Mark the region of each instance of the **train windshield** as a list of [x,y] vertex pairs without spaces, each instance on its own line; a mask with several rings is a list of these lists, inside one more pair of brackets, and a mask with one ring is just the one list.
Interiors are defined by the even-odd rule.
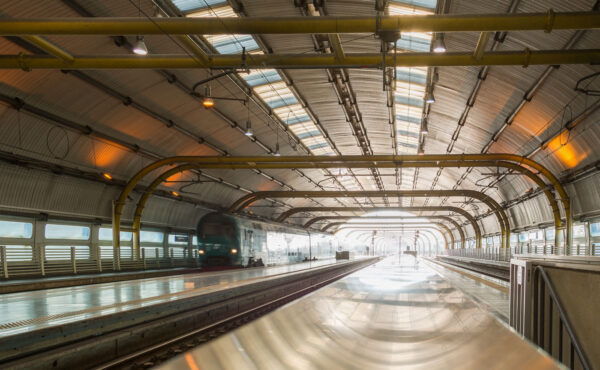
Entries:
[[204,223],[202,227],[202,232],[204,237],[218,236],[233,237],[234,235],[234,228],[232,224],[226,223]]

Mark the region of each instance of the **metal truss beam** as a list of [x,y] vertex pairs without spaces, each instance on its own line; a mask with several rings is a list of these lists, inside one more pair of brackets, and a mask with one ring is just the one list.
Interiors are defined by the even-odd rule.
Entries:
[[[466,240],[464,232],[461,226],[451,218],[446,216],[365,216],[361,217],[345,216],[323,216],[312,219],[302,226],[306,228],[315,223],[324,220],[347,220],[355,218],[362,220],[407,220],[414,219],[443,220],[451,223],[457,230],[460,236],[461,242],[461,248],[465,248],[465,240]],[[358,226],[372,223],[352,223],[342,222],[341,224],[347,225]],[[341,223],[331,223],[323,227],[321,231],[326,231],[335,224],[339,224]],[[398,224],[396,221],[389,223],[389,226]],[[388,226],[388,223],[381,223],[378,225]],[[446,229],[451,234],[452,234],[450,229]],[[404,224],[403,222],[399,222],[400,224]]]
[[[446,206],[427,206],[425,207],[297,207],[284,212],[278,217],[277,221],[282,222],[292,215],[299,213],[304,213],[308,212],[312,213],[321,212],[362,212],[397,211],[404,211],[409,212],[413,211],[420,212],[426,211],[435,212],[443,211],[452,212],[465,217],[471,225],[475,234],[476,248],[481,248],[481,232],[476,220],[470,213],[460,207]],[[329,216],[323,216],[329,218]]]
[[342,226],[343,223],[332,223],[330,227],[337,226],[341,226],[338,230],[344,229],[348,229],[370,231],[412,231],[433,230],[439,232],[443,237],[446,249],[450,249],[446,235],[441,229],[445,230],[449,235],[450,239],[450,243],[453,247],[454,243],[454,238],[452,234],[448,228],[444,224],[438,223],[432,223],[436,225],[436,226],[429,225],[425,224],[405,223],[387,227],[388,226],[381,226],[381,224],[374,224],[366,226],[360,227],[350,226],[352,227],[346,225]]
[[[115,204],[113,212],[113,243],[119,244],[119,233],[121,213],[130,192],[141,180],[153,171],[164,166],[183,163],[193,164],[193,168],[249,169],[262,168],[337,168],[341,167],[354,168],[442,167],[505,167],[519,171],[535,181],[539,186],[544,188],[551,204],[555,201],[544,182],[528,168],[532,168],[548,179],[554,188],[559,194],[565,210],[567,225],[567,238],[571,230],[572,222],[570,215],[570,202],[566,192],[556,177],[547,169],[531,159],[521,156],[510,154],[465,154],[461,155],[423,155],[383,156],[327,156],[255,157],[206,157],[192,156],[172,157],[154,162],[138,172],[127,184]],[[503,246],[509,243],[505,240],[510,232],[508,218],[500,206],[490,197],[475,191],[468,191],[449,190],[443,191],[407,191],[359,192],[337,192],[339,196],[350,196],[355,193],[359,196],[371,196],[370,193],[374,196],[397,196],[401,193],[407,195],[420,193],[431,196],[437,192],[442,193],[448,192],[449,196],[459,195],[470,196],[485,202],[497,213],[503,234]],[[298,191],[296,192],[282,192],[284,197],[306,197],[310,192]],[[255,193],[248,196],[252,199],[242,198],[240,202],[250,204],[256,200],[256,195],[261,193]],[[557,229],[563,226],[555,211],[555,224]],[[335,192],[326,192],[325,198],[330,196]],[[312,192],[312,194],[325,194],[321,192]],[[234,209],[238,208],[236,203]],[[553,210],[558,209],[553,206]]]
[[461,196],[473,198],[485,203],[496,215],[502,232],[503,247],[507,247],[510,234],[510,226],[508,218],[501,206],[492,198],[480,192],[471,190],[388,190],[384,191],[291,191],[262,191],[247,195],[237,200],[227,211],[235,213],[249,206],[253,203],[261,199],[268,198],[326,198],[359,197],[363,196],[370,197],[394,196],[399,197],[403,196],[412,197],[443,197],[448,196],[452,197]]

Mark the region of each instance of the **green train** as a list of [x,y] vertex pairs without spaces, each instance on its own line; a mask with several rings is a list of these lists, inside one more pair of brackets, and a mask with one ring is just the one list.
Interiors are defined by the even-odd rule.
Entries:
[[302,228],[251,219],[216,212],[207,214],[200,219],[197,226],[198,254],[202,266],[226,266],[237,267],[285,264],[315,259],[333,258],[338,248],[338,240],[333,234],[310,232]]

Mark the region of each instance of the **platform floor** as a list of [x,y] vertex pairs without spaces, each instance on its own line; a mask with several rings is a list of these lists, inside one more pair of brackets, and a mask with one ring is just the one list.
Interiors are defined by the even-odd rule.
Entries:
[[164,365],[160,369],[379,369],[401,368],[422,369],[552,369],[561,368],[555,361],[523,339],[453,285],[454,276],[450,274],[443,277],[422,261],[416,265],[414,258],[391,257],[340,280],[239,329],[179,356]]
[[99,316],[188,297],[206,292],[224,289],[240,283],[264,277],[276,275],[337,263],[332,259],[271,267],[229,270],[209,273],[186,274],[99,284],[23,292],[0,295],[0,337],[7,336],[43,328],[61,325],[68,322],[91,319]]

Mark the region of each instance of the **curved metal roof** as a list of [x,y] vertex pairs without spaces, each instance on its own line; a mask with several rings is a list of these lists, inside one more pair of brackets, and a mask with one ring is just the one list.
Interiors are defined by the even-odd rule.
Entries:
[[[388,75],[397,77],[392,102],[384,88],[384,71],[376,69],[289,69],[230,74],[209,82],[213,96],[244,99],[250,94],[254,102],[218,100],[215,111],[203,108],[200,99],[189,94],[193,84],[220,72],[201,69],[169,71],[137,70],[95,70],[66,73],[55,70],[3,70],[0,92],[6,104],[0,104],[0,149],[6,159],[19,155],[49,166],[54,165],[83,173],[110,173],[115,179],[124,180],[155,158],[177,155],[270,155],[279,147],[282,155],[373,154],[417,154],[421,118],[425,112],[430,127],[423,146],[425,153],[531,153],[549,138],[548,146],[530,157],[565,179],[599,160],[600,128],[597,109],[573,129],[553,138],[567,124],[597,102],[598,98],[573,90],[578,80],[599,70],[595,65],[563,65],[558,68],[543,66],[440,67],[425,69],[400,69]],[[181,174],[161,187],[215,208],[226,207],[250,190],[319,190],[436,189],[460,188],[482,190],[508,205],[513,228],[552,222],[552,214],[543,197],[526,197],[533,183],[522,176],[508,175],[490,189],[496,169],[447,168],[440,171],[433,169],[380,170],[376,175],[368,170],[265,170],[260,173],[248,170],[214,170]],[[88,179],[60,179],[52,175],[41,176],[32,169],[19,169],[5,161],[1,164],[3,176],[0,203],[3,208],[17,207],[110,218],[110,203],[119,189]],[[156,3],[182,16],[207,12],[244,17],[378,15],[372,1],[329,0],[320,7],[277,1],[161,0]],[[137,2],[111,0],[96,2],[46,0],[33,2],[0,1],[4,15],[15,19],[90,16],[119,17],[138,16]],[[600,31],[559,31],[545,33],[541,31],[500,33],[491,36],[487,50],[599,49]],[[224,54],[246,47],[248,52],[283,53],[315,53],[315,47],[330,45],[326,35],[212,36],[198,40]],[[511,9],[511,1],[481,0],[447,0],[443,3],[409,0],[388,2],[395,12],[506,13]],[[205,208],[154,196],[144,217],[153,222],[192,227]],[[75,55],[131,55],[127,48],[116,45],[114,36],[50,36],[46,38]],[[595,216],[600,208],[599,174],[595,173],[568,186],[576,217]],[[593,0],[558,1],[514,1],[516,13],[555,11],[591,11],[597,4]],[[262,202],[252,209],[256,215],[274,217],[289,206],[352,205],[351,199],[281,199],[281,203]],[[372,35],[351,34],[340,37],[345,52],[381,52],[381,42]],[[449,51],[472,51],[477,43],[478,32],[448,33],[443,37]],[[171,36],[157,35],[145,37],[151,54],[182,53],[182,48]],[[382,199],[358,199],[378,205],[438,205],[441,199]],[[37,53],[23,42],[13,37],[0,39],[0,54]],[[400,52],[429,48],[431,35],[403,35]],[[435,103],[426,106],[422,99],[432,78]],[[487,216],[483,222],[485,233],[498,231],[496,221]],[[15,105],[14,98],[46,113],[46,117]],[[156,11],[151,1],[141,1],[142,11],[150,15]],[[487,208],[476,204],[465,206],[476,214],[484,214]],[[249,116],[255,136],[243,135]],[[600,79],[592,79],[587,87],[598,89]],[[64,121],[75,122],[80,128],[69,127]],[[108,136],[126,145],[116,145]],[[360,144],[362,134],[367,144]],[[95,133],[84,132],[87,126]]]

